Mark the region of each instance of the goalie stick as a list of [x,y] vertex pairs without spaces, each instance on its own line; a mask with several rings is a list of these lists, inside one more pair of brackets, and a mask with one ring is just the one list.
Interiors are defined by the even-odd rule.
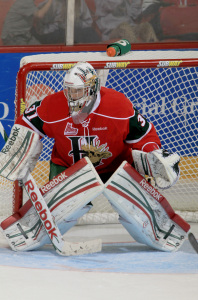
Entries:
[[79,255],[97,252],[101,251],[102,243],[100,239],[93,240],[82,242],[73,243],[64,240],[50,212],[48,207],[39,190],[32,175],[29,173],[26,178],[22,179],[22,183],[41,221],[45,229],[47,234],[57,253],[64,256]]
[[188,239],[191,245],[196,252],[197,254],[198,252],[198,243],[193,233],[191,231],[188,235]]

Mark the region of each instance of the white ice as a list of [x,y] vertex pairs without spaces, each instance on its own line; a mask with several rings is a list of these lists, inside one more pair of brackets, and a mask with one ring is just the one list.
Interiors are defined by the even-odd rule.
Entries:
[[[78,300],[143,300],[168,300],[181,300],[185,299],[192,300],[198,299],[198,257],[187,240],[178,252],[172,253],[167,253],[153,250],[148,247],[135,242],[120,224],[112,225],[77,226],[70,230],[65,236],[68,240],[73,241],[100,237],[103,241],[103,245],[102,252],[83,256],[63,257],[58,255],[51,246],[46,246],[41,249],[42,250],[22,253],[11,251],[3,237],[0,235],[0,299],[5,300],[37,300],[44,299],[49,300],[53,299]],[[192,232],[198,237],[198,225],[192,223]]]

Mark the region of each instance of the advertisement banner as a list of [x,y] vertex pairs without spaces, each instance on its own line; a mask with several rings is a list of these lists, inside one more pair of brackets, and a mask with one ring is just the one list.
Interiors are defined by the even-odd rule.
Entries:
[[18,70],[19,70],[20,60],[23,56],[28,55],[32,55],[32,53],[0,53],[0,79],[1,77],[0,84],[0,122],[1,126],[0,127],[0,148],[1,150],[5,142],[4,139],[2,126],[4,129],[8,136],[14,123],[15,113],[15,96],[16,78]]

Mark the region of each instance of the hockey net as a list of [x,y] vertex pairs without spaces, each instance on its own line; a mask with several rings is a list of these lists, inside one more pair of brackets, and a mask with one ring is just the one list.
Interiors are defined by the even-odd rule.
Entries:
[[[136,108],[154,124],[162,143],[162,148],[178,153],[181,157],[181,177],[175,186],[165,191],[160,191],[168,200],[174,209],[188,221],[198,222],[198,216],[198,96],[198,51],[134,51],[122,57],[108,58],[104,52],[92,52],[53,54],[36,55],[24,57],[21,62],[17,78],[16,95],[16,117],[23,113],[24,109],[37,100],[43,99],[46,95],[57,92],[63,88],[63,79],[68,69],[78,61],[88,61],[93,65],[101,79],[102,85],[122,92],[131,100]],[[4,179],[0,178],[0,212],[5,217],[18,209],[23,202],[27,200],[17,183],[13,184]],[[79,220],[79,224],[83,223],[114,223],[119,218],[103,195],[93,201],[93,207],[89,213]],[[40,188],[48,181],[50,156],[54,140],[46,137],[42,139],[44,147],[39,160],[32,174]]]

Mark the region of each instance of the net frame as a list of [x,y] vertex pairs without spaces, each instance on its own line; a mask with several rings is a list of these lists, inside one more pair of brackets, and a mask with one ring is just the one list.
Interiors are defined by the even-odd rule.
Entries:
[[[126,69],[157,68],[169,68],[178,67],[176,68],[198,67],[198,56],[197,51],[176,51],[178,50],[170,51],[145,51],[138,51],[132,52],[122,57],[108,58],[104,52],[92,52],[88,53],[86,52],[82,53],[58,54],[34,55],[30,57],[25,57],[21,60],[20,69],[17,76],[16,97],[16,118],[21,114],[24,107],[26,88],[26,78],[28,74],[34,70],[42,71],[42,70],[46,71],[52,69],[56,69],[57,71],[61,71],[70,67],[78,61],[86,61],[93,65],[96,70],[100,69],[105,70],[120,69],[124,67]],[[20,208],[22,204],[23,193],[18,183],[15,183],[14,210],[14,212]],[[111,223],[117,220],[117,213],[112,219],[112,215],[106,213],[103,223],[107,222]],[[187,211],[185,219],[191,220],[192,216],[190,212]],[[197,212],[193,214],[193,220],[197,222]],[[99,223],[101,223],[101,218],[95,216],[96,219],[100,219]],[[145,60],[141,58],[145,56]],[[104,75],[105,78],[108,75]]]

